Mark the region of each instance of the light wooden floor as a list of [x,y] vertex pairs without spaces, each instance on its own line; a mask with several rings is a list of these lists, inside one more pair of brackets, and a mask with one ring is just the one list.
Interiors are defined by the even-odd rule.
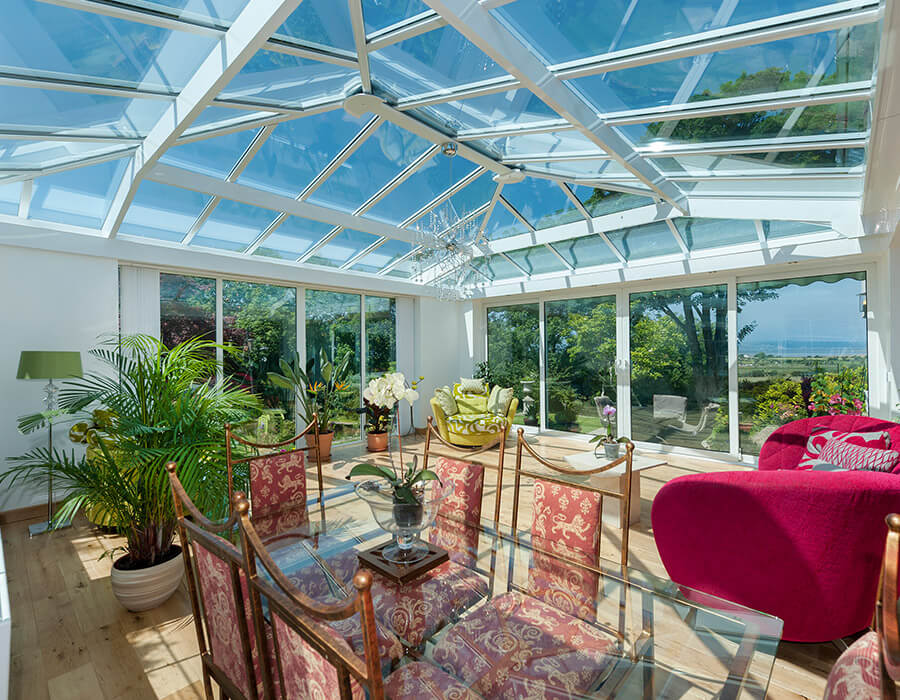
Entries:
[[[10,697],[14,700],[53,700],[86,699],[127,700],[157,699],[178,700],[202,697],[196,639],[184,588],[159,609],[139,614],[128,613],[114,600],[109,583],[110,560],[97,557],[121,543],[121,538],[103,535],[81,520],[71,529],[28,540],[26,521],[2,527],[13,619]],[[830,644],[781,643],[769,691],[769,698],[822,698],[825,678],[839,651]],[[664,576],[650,525],[650,508],[654,495],[666,481],[686,473],[738,468],[728,465],[671,458],[669,465],[643,472],[641,480],[642,522],[632,529],[631,565]],[[326,480],[332,484],[340,482],[359,450],[337,449],[333,462],[326,466]],[[572,451],[570,442],[541,437],[538,450],[550,457]],[[492,512],[496,483],[487,477],[484,514]],[[508,521],[511,500],[507,483],[503,496],[503,520]],[[616,559],[616,553],[606,550],[602,555]],[[603,539],[615,539],[613,529]]]

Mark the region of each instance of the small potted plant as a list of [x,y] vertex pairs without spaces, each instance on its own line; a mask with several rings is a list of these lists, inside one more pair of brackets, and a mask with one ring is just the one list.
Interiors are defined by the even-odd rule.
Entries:
[[597,435],[591,438],[589,442],[603,445],[605,457],[608,459],[617,459],[620,454],[620,444],[628,441],[628,437],[615,437],[615,429],[613,425],[613,421],[616,415],[616,407],[610,404],[603,406],[602,410],[603,418],[606,424],[606,433]]
[[[281,358],[279,365],[282,373],[269,372],[268,377],[271,383],[278,387],[294,391],[298,401],[297,413],[306,423],[310,423],[317,413],[319,424],[319,447],[321,459],[330,459],[334,433],[334,418],[339,409],[338,402],[340,393],[349,388],[348,378],[352,353],[348,350],[338,363],[328,359],[324,351],[320,349],[319,362],[321,380],[312,381],[310,377],[314,364],[314,358],[309,359],[305,372],[300,366],[299,357],[295,356],[293,365]],[[315,440],[315,435],[306,435],[307,445],[312,447]]]
[[405,399],[411,407],[414,401],[418,399],[418,392],[413,388],[408,386],[404,375],[399,372],[385,374],[370,381],[363,392],[366,416],[367,447],[369,451],[376,452],[385,451],[388,446],[388,436],[393,408],[400,402]]

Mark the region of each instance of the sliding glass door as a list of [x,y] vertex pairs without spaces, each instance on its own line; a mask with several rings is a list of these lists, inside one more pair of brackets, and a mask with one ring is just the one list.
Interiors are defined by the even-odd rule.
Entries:
[[515,396],[519,399],[519,407],[515,422],[538,426],[540,418],[540,338],[539,305],[535,303],[491,308],[487,309],[487,360],[492,382],[504,387],[513,387]]

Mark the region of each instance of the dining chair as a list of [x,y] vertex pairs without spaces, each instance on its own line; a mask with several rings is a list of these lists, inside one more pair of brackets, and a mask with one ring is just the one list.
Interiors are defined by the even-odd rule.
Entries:
[[[617,625],[600,624],[595,615],[600,578],[599,553],[603,496],[629,499],[633,445],[628,443],[625,456],[588,472],[574,471],[543,458],[525,441],[523,429],[518,429],[511,538],[517,545],[520,537],[517,531],[522,476],[534,479],[532,530],[528,543],[531,554],[526,584],[519,583],[514,571],[515,555],[510,555],[507,591],[466,615],[443,636],[433,650],[432,659],[485,697],[503,693],[536,698],[580,697],[593,691],[612,677],[623,654],[624,627],[627,622],[625,601],[620,605]],[[619,494],[590,486],[582,475],[607,471],[625,464],[626,494]],[[525,452],[550,471],[539,472],[523,468]],[[628,555],[622,554],[623,572]],[[623,536],[623,547],[627,547],[627,536]],[[517,650],[515,654],[508,654],[509,647]]]
[[172,492],[180,543],[185,563],[186,576],[201,660],[204,691],[207,700],[213,700],[211,679],[216,681],[222,696],[234,700],[258,700],[263,694],[266,665],[259,662],[259,648],[270,649],[266,634],[257,637],[249,607],[248,590],[242,568],[243,558],[239,550],[221,534],[232,534],[237,523],[237,515],[233,512],[226,521],[213,522],[200,512],[187,494],[177,475],[176,463],[169,463],[166,468]]
[[[263,543],[250,515],[250,502],[237,492],[233,510],[238,520],[243,557],[242,566],[249,585],[250,606],[257,638],[271,627],[273,654],[265,660],[267,671],[263,676],[266,700],[293,700],[297,698],[362,698],[364,693],[372,700],[381,700],[385,697],[381,656],[371,593],[372,573],[360,569],[352,579],[354,592],[346,597],[325,601],[311,599],[290,582]],[[332,625],[341,621],[352,621],[359,629],[363,647],[359,655]]]
[[898,571],[900,567],[900,514],[890,514],[886,519],[888,530],[885,543],[881,577],[874,615],[874,629],[856,640],[838,659],[827,677],[824,700],[897,700],[897,683],[900,679],[900,617],[898,610]]
[[[314,453],[316,462],[320,507],[323,502],[323,479],[321,457],[318,449],[319,433],[318,415],[314,415],[309,424],[298,434],[286,440],[272,444],[255,443],[241,437],[234,432],[230,424],[226,424],[226,455],[229,507],[233,505],[235,474],[235,466],[248,464],[250,498],[254,521],[257,530],[264,538],[308,523],[307,493],[305,455],[308,450]],[[233,444],[241,445],[255,451],[253,455],[235,458]],[[314,443],[298,447],[296,442],[305,437],[314,437]],[[283,451],[274,451],[292,444],[294,449]]]

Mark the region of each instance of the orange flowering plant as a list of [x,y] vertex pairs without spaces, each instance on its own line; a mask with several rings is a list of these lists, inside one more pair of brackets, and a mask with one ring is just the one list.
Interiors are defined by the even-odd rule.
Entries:
[[300,366],[299,356],[295,356],[293,365],[281,358],[279,365],[282,373],[269,372],[268,377],[272,385],[294,391],[297,397],[298,413],[307,423],[311,422],[314,415],[318,414],[320,433],[329,433],[334,431],[333,418],[338,409],[338,394],[350,388],[348,378],[352,353],[348,350],[339,361],[334,362],[326,356],[324,350],[320,350],[319,359],[319,379],[311,380],[316,358],[310,358],[304,371]]

